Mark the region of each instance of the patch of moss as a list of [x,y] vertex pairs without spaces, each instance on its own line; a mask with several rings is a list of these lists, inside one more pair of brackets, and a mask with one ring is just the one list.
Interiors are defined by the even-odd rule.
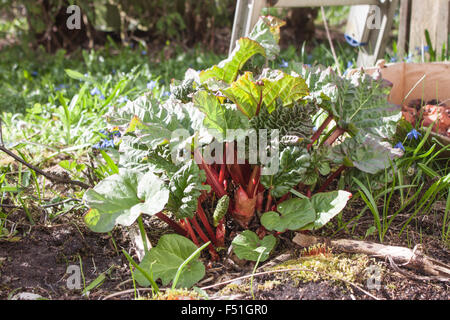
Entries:
[[[361,282],[366,278],[365,271],[371,264],[376,264],[375,260],[370,258],[366,255],[360,254],[350,255],[346,254],[332,255],[321,255],[302,257],[288,261],[268,269],[269,270],[279,270],[281,273],[276,273],[276,278],[280,280],[287,280],[294,281],[296,286],[301,282],[317,281],[322,280],[331,280],[338,281],[339,279],[356,283]],[[299,269],[291,271],[281,272],[284,269]]]
[[222,289],[220,290],[219,294],[222,295],[229,296],[227,295],[245,294],[250,292],[250,288],[249,281],[247,281],[243,280],[242,283],[231,283],[227,285]]
[[162,291],[159,293],[148,299],[153,300],[201,300],[205,297],[203,297],[197,292],[192,290],[182,289],[168,289],[163,292]]

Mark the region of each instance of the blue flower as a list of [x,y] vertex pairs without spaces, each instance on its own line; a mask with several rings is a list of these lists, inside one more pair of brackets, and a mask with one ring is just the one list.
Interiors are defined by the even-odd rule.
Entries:
[[353,62],[352,61],[348,61],[347,64],[347,69],[349,69],[353,67]]
[[157,83],[157,82],[153,80],[147,83],[147,89],[152,90],[156,87]]
[[36,71],[32,71],[31,73],[32,77],[36,77],[38,74],[38,72]]
[[97,95],[101,94],[100,90],[96,87],[90,91],[91,96]]
[[289,63],[283,59],[282,58],[282,63],[280,64],[279,65],[280,68],[287,68],[289,65]]
[[55,91],[60,91],[60,90],[68,88],[68,86],[64,84],[60,84],[55,87]]
[[417,130],[413,128],[406,136],[409,140],[410,140],[414,138],[416,140],[420,137],[418,136],[422,136]]
[[427,45],[423,47],[425,52],[429,52],[429,46]]
[[122,96],[117,99],[117,103],[121,104],[126,102],[130,100],[126,97],[128,96]]
[[410,54],[406,57],[404,57],[404,61],[408,63],[414,62],[413,61],[413,54]]
[[141,53],[142,55],[146,55],[147,53],[147,51],[146,50],[142,50]]
[[109,148],[114,148],[115,146],[114,141],[109,139],[102,139],[100,142],[93,145],[92,148],[95,149],[103,150]]
[[99,98],[101,100],[105,100],[105,97],[102,93]]
[[114,75],[116,74],[116,69],[112,69],[111,73]]
[[394,56],[390,58],[390,62],[397,62],[398,59],[397,56]]
[[165,96],[169,97],[170,96],[170,92],[168,91],[164,91],[162,95],[164,97]]
[[111,137],[121,137],[121,134],[119,130],[117,129],[114,130],[110,132]]
[[394,147],[394,148],[403,150],[404,152],[405,150],[405,149],[402,143],[400,142],[398,142]]

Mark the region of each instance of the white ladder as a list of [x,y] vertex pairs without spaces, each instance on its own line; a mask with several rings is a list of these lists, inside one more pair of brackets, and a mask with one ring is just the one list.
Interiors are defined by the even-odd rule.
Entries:
[[376,61],[381,58],[384,53],[389,34],[392,27],[393,18],[398,5],[398,0],[277,0],[237,0],[236,10],[234,20],[229,52],[231,53],[234,48],[236,40],[240,38],[248,35],[257,21],[262,9],[270,5],[277,8],[300,7],[334,6],[343,5],[349,5],[353,6],[350,12],[346,32],[346,37],[347,41],[360,48],[357,64],[358,66],[369,67],[375,65]]

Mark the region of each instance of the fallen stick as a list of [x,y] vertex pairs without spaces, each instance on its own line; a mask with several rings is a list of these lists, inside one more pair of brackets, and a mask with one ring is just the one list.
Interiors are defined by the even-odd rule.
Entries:
[[450,282],[450,267],[443,263],[427,256],[420,251],[418,246],[411,250],[405,247],[384,245],[370,242],[344,239],[333,240],[297,233],[293,240],[294,243],[303,247],[309,247],[316,244],[323,243],[332,248],[349,253],[361,253],[372,256],[383,258],[389,261],[396,271],[401,270],[398,266],[403,266],[422,273],[428,275],[428,277],[414,276],[401,271],[402,274],[413,277],[420,280],[434,280]]

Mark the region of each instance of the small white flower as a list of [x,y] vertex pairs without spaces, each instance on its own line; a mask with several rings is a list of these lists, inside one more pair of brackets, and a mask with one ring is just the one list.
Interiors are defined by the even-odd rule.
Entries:
[[26,122],[21,120],[21,121],[18,122],[17,125],[18,130],[23,130],[27,129],[28,126]]

